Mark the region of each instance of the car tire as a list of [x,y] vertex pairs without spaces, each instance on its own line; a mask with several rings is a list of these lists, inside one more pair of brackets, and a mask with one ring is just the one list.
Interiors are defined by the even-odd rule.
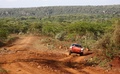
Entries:
[[69,55],[71,55],[71,53],[73,52],[69,51]]
[[80,56],[83,56],[83,52],[82,53],[81,51]]

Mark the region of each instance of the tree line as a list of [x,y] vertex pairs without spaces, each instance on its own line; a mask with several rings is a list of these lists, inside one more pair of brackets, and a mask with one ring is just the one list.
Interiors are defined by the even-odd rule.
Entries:
[[120,5],[109,5],[107,6],[56,6],[46,7],[42,7],[26,8],[0,8],[0,17],[15,17],[28,16],[39,17],[41,18],[46,16],[47,17],[57,15],[62,15],[66,14],[64,15],[69,14],[69,15],[71,14],[75,14],[73,15],[78,14],[88,14],[90,15],[95,14],[99,15],[98,14],[102,15],[100,14],[105,15],[118,16],[119,18],[120,14]]

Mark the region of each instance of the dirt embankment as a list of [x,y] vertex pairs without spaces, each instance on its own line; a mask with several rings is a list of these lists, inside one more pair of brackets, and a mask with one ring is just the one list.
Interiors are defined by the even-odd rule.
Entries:
[[[104,70],[97,67],[93,67],[86,65],[85,64],[85,59],[90,57],[91,55],[92,57],[92,53],[88,54],[87,52],[86,55],[82,56],[74,55],[68,56],[66,53],[66,52],[59,51],[57,48],[56,51],[49,51],[44,44],[40,44],[38,41],[42,39],[44,37],[30,36],[24,36],[22,37],[21,37],[12,44],[6,47],[0,49],[5,49],[6,52],[1,52],[0,55],[0,63],[1,67],[8,71],[8,74],[114,74],[114,72],[108,72]],[[120,73],[115,73],[118,74]]]

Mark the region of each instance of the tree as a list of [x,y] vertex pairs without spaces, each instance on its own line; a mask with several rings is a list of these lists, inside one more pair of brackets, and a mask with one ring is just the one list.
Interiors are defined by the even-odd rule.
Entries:
[[113,39],[113,41],[115,45],[116,46],[120,48],[120,20],[118,20],[115,24],[115,28],[112,39]]

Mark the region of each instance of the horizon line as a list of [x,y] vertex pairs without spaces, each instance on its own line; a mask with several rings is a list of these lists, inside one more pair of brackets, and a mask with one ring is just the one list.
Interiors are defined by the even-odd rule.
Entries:
[[9,9],[16,8],[14,9],[21,8],[33,8],[46,7],[58,7],[62,6],[60,7],[69,6],[115,6],[113,5],[117,6],[115,5],[120,5],[120,4],[107,4],[109,5],[105,4],[107,5],[55,5],[51,6],[53,5],[47,6],[29,6],[17,7],[0,7],[0,9],[5,9],[3,8],[8,9]]

